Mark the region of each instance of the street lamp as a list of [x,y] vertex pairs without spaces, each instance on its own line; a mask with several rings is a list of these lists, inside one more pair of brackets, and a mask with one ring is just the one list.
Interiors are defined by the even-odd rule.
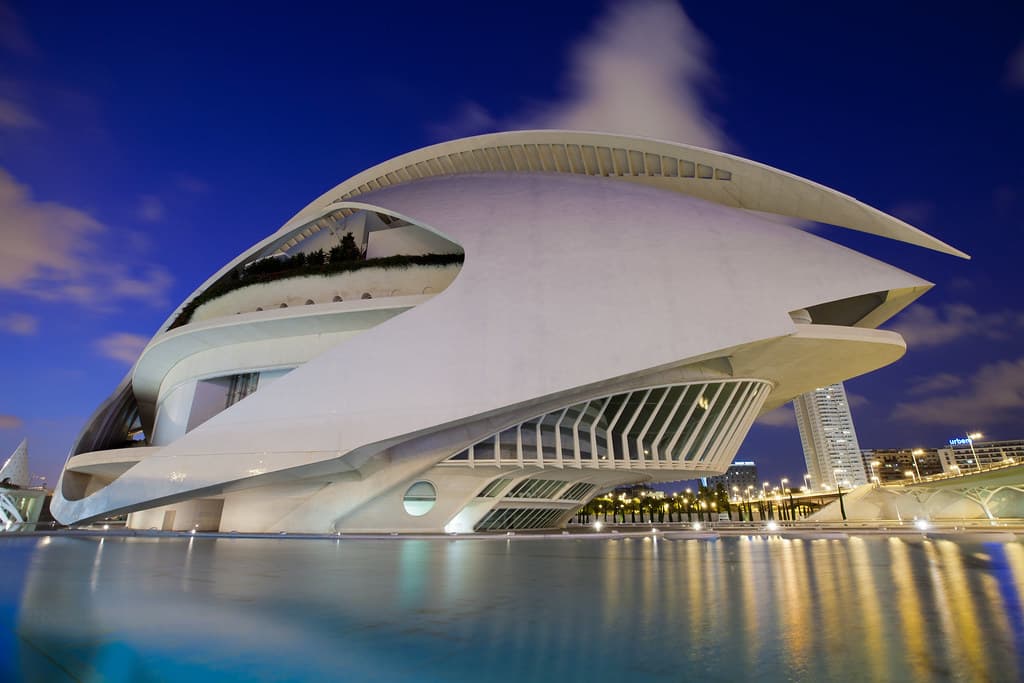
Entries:
[[804,482],[805,487],[809,490],[812,488],[811,483],[811,477],[809,473],[805,473],[803,476]]
[[916,479],[915,474],[913,470],[905,470],[904,474],[906,478],[910,478],[913,479],[911,480],[916,482]]
[[873,460],[870,464],[873,474],[872,478],[876,485],[880,487],[880,478],[878,469],[882,463],[878,460]]
[[924,454],[924,450],[919,448],[911,450],[912,459],[915,470],[917,474],[917,478],[920,479],[921,477],[917,459],[917,456]]
[[966,434],[976,469],[980,469],[980,463],[977,457],[974,445],[974,440],[983,438],[983,434],[979,432],[975,432]]

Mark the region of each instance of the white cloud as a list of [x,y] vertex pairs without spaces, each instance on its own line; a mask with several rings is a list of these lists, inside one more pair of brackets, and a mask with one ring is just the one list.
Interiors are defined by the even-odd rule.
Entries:
[[758,417],[755,424],[773,427],[796,427],[796,423],[795,414],[791,404],[787,403]]
[[1011,55],[1007,63],[1006,80],[1011,87],[1018,88],[1024,88],[1024,42],[1022,42]]
[[[1002,361],[985,365],[972,375],[956,393],[935,396],[918,401],[898,404],[893,412],[893,418],[924,424],[946,425],[951,428],[976,429],[984,430],[989,426],[996,424],[1019,425],[1024,415],[1024,357],[1014,360]],[[949,389],[955,388],[952,384]]]
[[11,99],[0,98],[0,128],[20,128],[22,129],[43,127],[41,122],[24,107]]
[[847,391],[847,403],[850,408],[862,407],[868,405],[870,402],[868,398],[862,395],[857,394]]
[[136,299],[157,306],[164,305],[172,277],[165,269],[157,265],[149,265],[143,270],[120,263],[100,247],[98,241],[109,233],[106,227],[85,212],[54,202],[40,201],[33,198],[28,187],[19,183],[5,170],[0,167],[0,238],[5,246],[0,252],[0,288],[51,301],[69,301],[96,308],[111,308],[118,299]]
[[31,315],[20,313],[14,313],[3,316],[0,316],[0,331],[4,331],[10,333],[22,336],[30,336],[35,334],[38,330],[38,319]]
[[542,106],[522,120],[521,127],[562,128],[631,134],[652,137],[717,149],[729,147],[726,137],[704,104],[699,88],[713,81],[713,73],[708,63],[709,43],[693,24],[678,3],[667,0],[637,0],[611,4],[606,14],[598,20],[590,33],[572,51],[569,79],[569,93],[565,100]]
[[468,101],[460,104],[459,108],[453,117],[445,123],[428,125],[430,135],[442,140],[454,139],[468,134],[485,132],[497,128],[498,122],[493,115],[479,103]]
[[476,133],[488,128],[517,129],[537,128],[587,130],[636,135],[669,140],[721,150],[730,147],[729,142],[715,118],[704,105],[701,88],[714,82],[714,75],[708,63],[709,44],[678,4],[669,0],[635,0],[613,3],[588,34],[572,48],[565,96],[558,101],[536,104],[527,111],[500,121],[479,104],[465,103],[451,123],[435,127],[435,132],[446,137]]
[[134,364],[148,341],[146,337],[130,333],[114,333],[106,337],[100,339],[95,342],[95,347],[99,354],[108,358]]
[[159,198],[153,195],[145,195],[141,197],[138,212],[138,217],[142,220],[148,222],[157,222],[163,219],[164,215],[164,208],[163,204]]
[[903,336],[909,346],[923,347],[944,345],[966,337],[981,337],[994,340],[1007,340],[1024,328],[1024,313],[1009,311],[981,313],[968,304],[945,304],[939,309],[918,304],[904,311],[890,327]]
[[910,387],[908,388],[907,393],[912,396],[944,392],[959,387],[963,384],[963,380],[960,376],[950,373],[943,372],[927,377],[913,379]]
[[70,279],[78,278],[82,272],[81,255],[89,250],[89,238],[106,230],[98,221],[81,211],[55,203],[35,201],[26,186],[18,184],[8,172],[0,168],[0,235],[5,247],[0,253],[0,288],[14,288],[47,273]]
[[16,416],[7,414],[0,414],[0,429],[4,429],[4,430],[20,428],[23,424],[22,420]]

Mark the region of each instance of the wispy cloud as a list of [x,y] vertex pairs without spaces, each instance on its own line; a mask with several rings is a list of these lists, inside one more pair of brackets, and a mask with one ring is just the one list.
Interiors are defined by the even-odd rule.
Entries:
[[960,387],[963,383],[963,379],[959,375],[943,372],[931,376],[912,379],[910,386],[907,390],[907,394],[913,396],[940,393]]
[[145,337],[137,334],[121,332],[109,335],[96,341],[94,346],[97,352],[104,357],[128,363],[134,363],[149,340]]
[[0,429],[4,430],[17,429],[23,425],[23,421],[16,416],[7,414],[0,414]]
[[795,414],[791,404],[788,403],[758,417],[756,420],[756,424],[773,427],[796,427],[796,423]]
[[730,148],[729,141],[715,118],[705,106],[702,89],[714,83],[714,74],[709,63],[710,48],[708,42],[677,3],[669,0],[634,0],[611,4],[607,12],[595,23],[590,32],[571,48],[569,71],[565,78],[565,95],[556,101],[536,103],[523,112],[509,116],[495,116],[477,103],[464,103],[454,119],[435,131],[447,137],[476,133],[495,127],[518,129],[536,128],[590,130],[652,137],[717,149]]
[[478,103],[470,101],[464,101],[459,106],[454,115],[448,121],[428,125],[428,131],[433,137],[443,140],[457,138],[465,135],[492,131],[499,127],[499,122],[487,109]]
[[890,209],[890,214],[897,217],[910,224],[919,227],[926,224],[935,213],[936,207],[933,202],[925,200],[908,200],[897,204]]
[[165,268],[152,264],[140,272],[106,257],[98,242],[107,232],[107,228],[87,213],[56,202],[40,201],[33,198],[28,187],[19,183],[5,169],[0,169],[0,236],[5,247],[0,252],[0,289],[12,290],[44,300],[67,301],[98,308],[111,308],[118,299],[136,299],[156,306],[164,305],[172,278]]
[[38,330],[38,319],[34,316],[22,313],[13,313],[6,315],[0,316],[0,331],[2,331],[21,336],[30,336],[36,334]]
[[0,49],[4,50],[16,55],[26,57],[34,56],[37,52],[36,46],[20,17],[8,3],[0,0]]
[[175,180],[176,186],[180,189],[193,194],[201,194],[209,191],[209,184],[202,180],[186,174],[179,174]]
[[42,127],[42,123],[22,105],[12,100],[5,98],[0,98],[0,128],[17,129],[25,129],[38,128]]
[[933,378],[936,386],[947,383],[947,393],[919,400],[897,404],[893,412],[893,419],[971,429],[982,429],[997,424],[1019,425],[1024,414],[1024,357],[1014,360],[1002,361],[985,365],[961,384],[954,384],[948,379]]
[[162,220],[164,216],[164,206],[160,199],[154,195],[145,195],[141,197],[137,214],[140,219],[146,222],[157,222]]
[[1014,88],[1024,88],[1024,41],[1014,51],[1009,58],[1006,69],[1006,81],[1008,85]]
[[1007,340],[1024,329],[1024,313],[1005,310],[983,314],[968,304],[954,303],[935,308],[919,304],[911,307],[901,314],[890,327],[903,336],[909,346],[923,347],[944,345],[968,337],[981,337],[994,340]]
[[0,288],[16,288],[48,273],[59,274],[68,279],[80,278],[82,269],[81,256],[90,249],[90,238],[104,231],[104,226],[86,213],[57,203],[37,201],[32,198],[27,187],[19,184],[7,171],[0,169],[0,234],[5,247],[0,253]]
[[868,398],[862,395],[847,391],[847,401],[848,407],[853,408],[861,407],[869,405],[870,402]]

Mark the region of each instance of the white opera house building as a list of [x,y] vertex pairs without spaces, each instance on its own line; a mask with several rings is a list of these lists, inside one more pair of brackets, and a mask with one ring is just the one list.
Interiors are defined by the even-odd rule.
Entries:
[[337,185],[216,272],[180,305],[144,349],[131,371],[84,427],[67,460],[51,509],[61,523],[78,525],[125,513],[130,528],[256,532],[460,532],[558,528],[587,500],[616,486],[692,478],[726,471],[755,418],[802,393],[885,366],[905,353],[900,335],[876,328],[931,287],[927,281],[780,220],[779,216],[850,228],[962,257],[962,253],[908,224],[836,191],[777,169],[724,153],[644,138],[574,131],[519,131],[459,139],[400,155]]

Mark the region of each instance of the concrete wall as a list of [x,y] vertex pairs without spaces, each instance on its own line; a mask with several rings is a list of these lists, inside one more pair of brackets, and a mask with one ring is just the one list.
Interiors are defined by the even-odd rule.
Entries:
[[374,231],[368,235],[366,258],[373,258],[385,257],[395,255],[426,254],[435,253],[439,254],[458,253],[462,250],[455,244],[435,233],[415,225],[410,225],[401,227]]
[[153,529],[171,531],[219,531],[224,503],[223,499],[194,499],[167,506],[163,506],[130,513],[126,526],[133,529]]

